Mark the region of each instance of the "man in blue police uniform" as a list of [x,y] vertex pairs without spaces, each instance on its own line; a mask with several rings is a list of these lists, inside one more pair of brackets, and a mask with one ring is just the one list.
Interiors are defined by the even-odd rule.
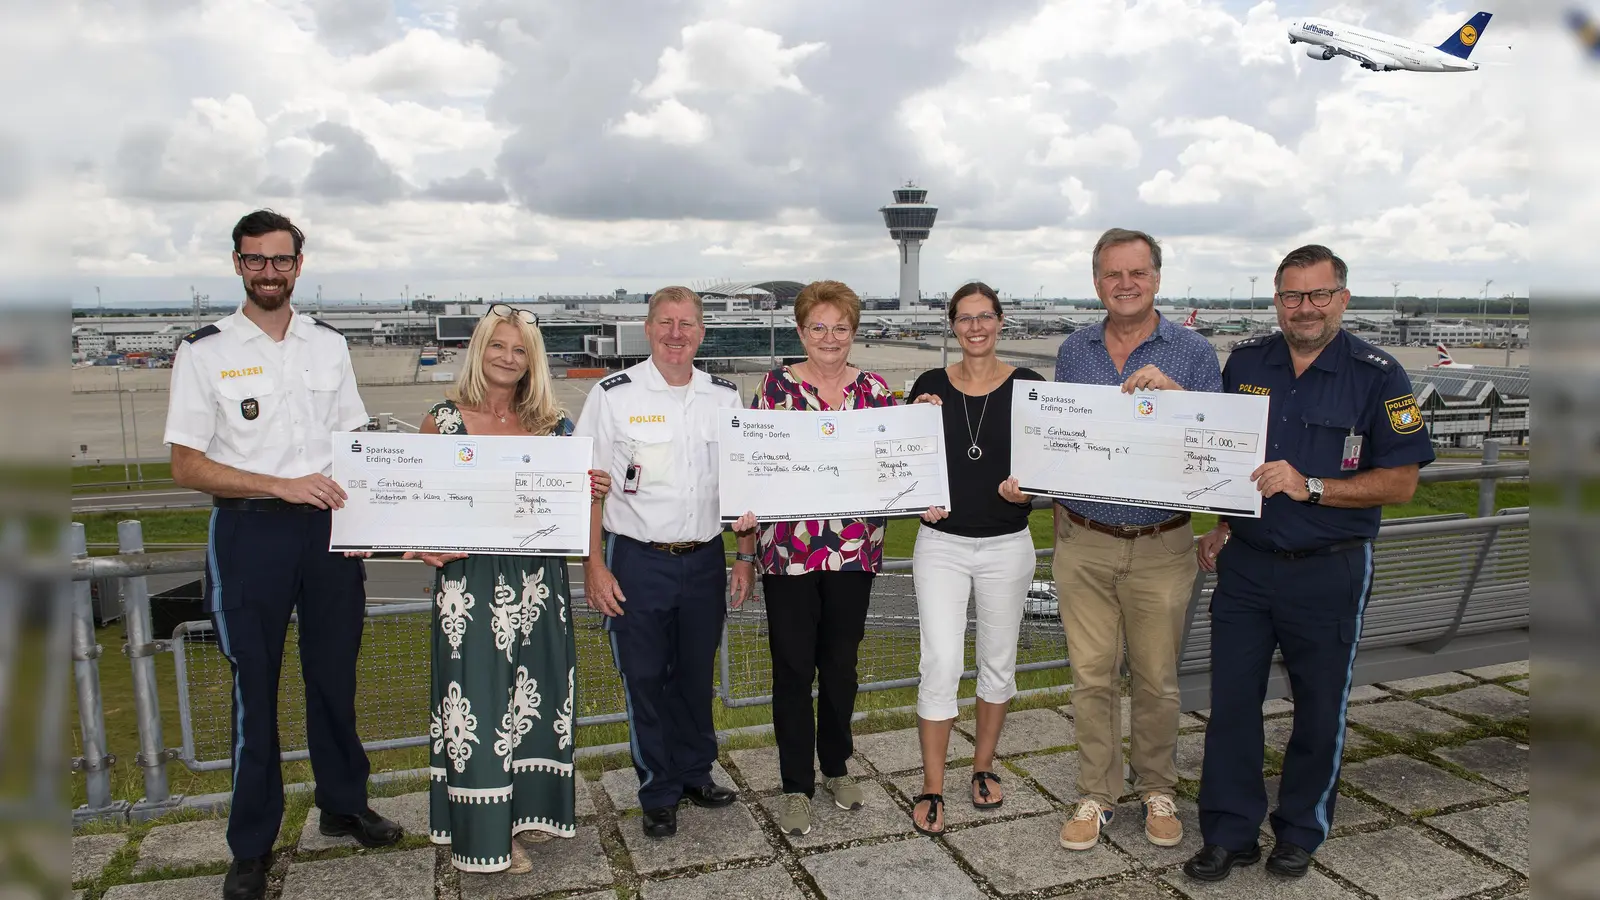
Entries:
[[1410,501],[1421,469],[1435,457],[1407,376],[1396,359],[1340,328],[1349,298],[1346,264],[1325,247],[1311,244],[1289,253],[1277,271],[1275,301],[1281,333],[1236,343],[1223,371],[1224,391],[1269,397],[1266,462],[1250,476],[1264,497],[1261,518],[1227,518],[1199,541],[1200,563],[1219,575],[1211,603],[1211,716],[1207,729],[1199,808],[1204,847],[1183,866],[1188,876],[1205,881],[1223,880],[1234,866],[1255,864],[1261,857],[1257,836],[1268,805],[1263,776],[1263,703],[1274,647],[1280,648],[1290,677],[1295,712],[1272,827],[1276,838],[1266,869],[1284,877],[1304,876],[1333,819],[1353,667],[1373,574],[1372,539],[1377,535],[1383,505]]
[[332,509],[340,508],[347,494],[330,478],[333,432],[367,424],[344,336],[328,324],[296,311],[289,302],[302,264],[303,233],[286,218],[265,209],[243,217],[233,230],[235,272],[242,277],[246,299],[237,312],[184,336],[174,359],[166,432],[174,483],[215,497],[207,544],[206,607],[233,674],[233,792],[227,838],[234,859],[224,883],[224,899],[249,900],[263,897],[284,807],[277,726],[279,675],[290,614],[298,610],[301,666],[305,682],[307,733],[322,834],[351,836],[367,847],[393,845],[403,836],[400,828],[367,806],[368,761],[355,728],[356,664],[362,633],[365,600],[362,561],[328,552]]
[[[732,804],[737,794],[710,779],[718,750],[712,714],[714,663],[726,609],[724,595],[728,585],[718,504],[717,415],[720,409],[742,407],[736,385],[693,367],[693,360],[705,334],[701,298],[687,287],[662,288],[651,297],[645,328],[652,356],[591,388],[574,433],[594,439],[595,468],[610,471],[615,486],[594,523],[584,573],[588,606],[605,615],[614,659],[623,681],[644,833],[656,838],[676,834],[678,803],[684,797],[704,808]],[[754,583],[754,556],[741,554],[732,571],[732,592],[739,603],[748,597]]]

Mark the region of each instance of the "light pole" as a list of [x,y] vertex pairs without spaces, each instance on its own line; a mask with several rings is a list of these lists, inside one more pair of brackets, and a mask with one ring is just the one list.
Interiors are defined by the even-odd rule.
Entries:
[[1435,316],[1438,317],[1440,313],[1440,296],[1442,293],[1442,288],[1436,289],[1436,297]]
[[1487,317],[1487,292],[1489,287],[1492,283],[1492,279],[1486,279],[1482,294],[1483,298],[1480,310],[1480,316]]
[[1401,283],[1402,282],[1396,281],[1391,282],[1393,289],[1393,307],[1392,312],[1398,316],[1398,288]]
[[1253,315],[1253,303],[1255,295],[1255,289],[1258,276],[1253,275],[1248,278],[1251,284],[1251,290],[1249,310]]

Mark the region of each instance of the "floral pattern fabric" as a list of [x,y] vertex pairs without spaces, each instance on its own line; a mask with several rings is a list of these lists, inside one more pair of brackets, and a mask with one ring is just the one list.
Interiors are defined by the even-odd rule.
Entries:
[[[885,518],[854,518],[767,523],[758,527],[758,557],[761,574],[799,575],[814,571],[880,571],[886,523]],[[798,378],[787,365],[768,373],[752,398],[751,409],[818,411],[885,407],[897,404],[892,391],[880,375],[863,371],[846,389],[841,404],[836,408],[823,401],[815,387]]]
[[[576,833],[573,725],[576,649],[568,608],[570,600],[565,559],[556,557],[474,554],[437,569],[431,650],[430,773],[430,836],[433,843],[450,845],[453,865],[466,871],[493,872],[509,867],[512,834],[532,830],[569,838]],[[460,410],[452,403],[440,403],[429,414],[441,434],[466,434]],[[570,435],[572,423],[563,417],[554,433]]]

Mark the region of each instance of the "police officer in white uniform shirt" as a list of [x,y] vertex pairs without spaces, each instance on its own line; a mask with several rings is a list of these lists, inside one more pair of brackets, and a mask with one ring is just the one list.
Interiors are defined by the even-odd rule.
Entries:
[[278,681],[289,616],[298,609],[301,666],[306,685],[306,724],[322,834],[351,836],[368,848],[394,844],[403,836],[400,827],[371,811],[367,801],[368,761],[355,728],[356,664],[362,632],[365,600],[362,561],[328,551],[332,509],[340,508],[347,495],[328,475],[332,460],[331,432],[358,428],[368,423],[343,335],[326,323],[294,310],[290,302],[302,262],[303,234],[286,217],[264,209],[243,217],[233,231],[235,271],[242,277],[246,299],[237,312],[183,337],[174,360],[165,442],[171,446],[172,475],[176,484],[213,495],[206,577],[206,604],[219,644],[233,671],[233,794],[227,838],[234,859],[223,885],[226,900],[262,898],[284,807],[277,726]]
[[[718,506],[717,411],[742,406],[735,384],[692,367],[704,333],[701,298],[687,287],[662,288],[651,297],[645,328],[652,355],[643,362],[601,381],[590,391],[574,434],[594,438],[595,468],[610,471],[614,487],[594,525],[584,574],[587,603],[605,616],[615,662],[623,679],[645,834],[660,838],[676,833],[676,808],[682,798],[704,807],[727,806],[737,794],[712,782],[710,769],[718,754],[711,709],[714,663],[723,625],[728,584]],[[739,603],[748,597],[754,582],[754,555],[745,555],[733,564],[732,590]]]

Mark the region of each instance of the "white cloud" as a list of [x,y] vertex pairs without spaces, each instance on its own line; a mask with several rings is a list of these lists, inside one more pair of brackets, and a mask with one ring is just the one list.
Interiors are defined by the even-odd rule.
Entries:
[[1218,203],[1229,190],[1252,189],[1277,195],[1280,202],[1290,202],[1299,192],[1304,168],[1297,157],[1268,134],[1239,122],[1220,117],[1201,120],[1182,120],[1155,122],[1154,131],[1162,137],[1192,136],[1198,138],[1179,154],[1180,173],[1164,169],[1139,186],[1139,197],[1147,203],[1168,206]]
[[734,94],[758,94],[775,90],[805,93],[805,88],[794,70],[802,61],[826,49],[823,43],[808,43],[785,48],[781,35],[762,29],[724,20],[698,22],[681,30],[681,48],[669,47],[662,50],[655,79],[638,92],[645,99],[669,98],[696,92],[718,92]]
[[684,105],[674,97],[662,101],[645,114],[628,111],[618,123],[611,127],[611,133],[633,138],[659,140],[668,144],[689,145],[701,143],[709,138],[711,131],[710,121],[705,115]]
[[406,32],[403,38],[369,54],[351,59],[343,65],[344,75],[352,89],[384,94],[408,93],[441,94],[453,97],[486,97],[498,82],[502,67],[501,60],[482,46],[465,44],[429,29],[417,28]]

